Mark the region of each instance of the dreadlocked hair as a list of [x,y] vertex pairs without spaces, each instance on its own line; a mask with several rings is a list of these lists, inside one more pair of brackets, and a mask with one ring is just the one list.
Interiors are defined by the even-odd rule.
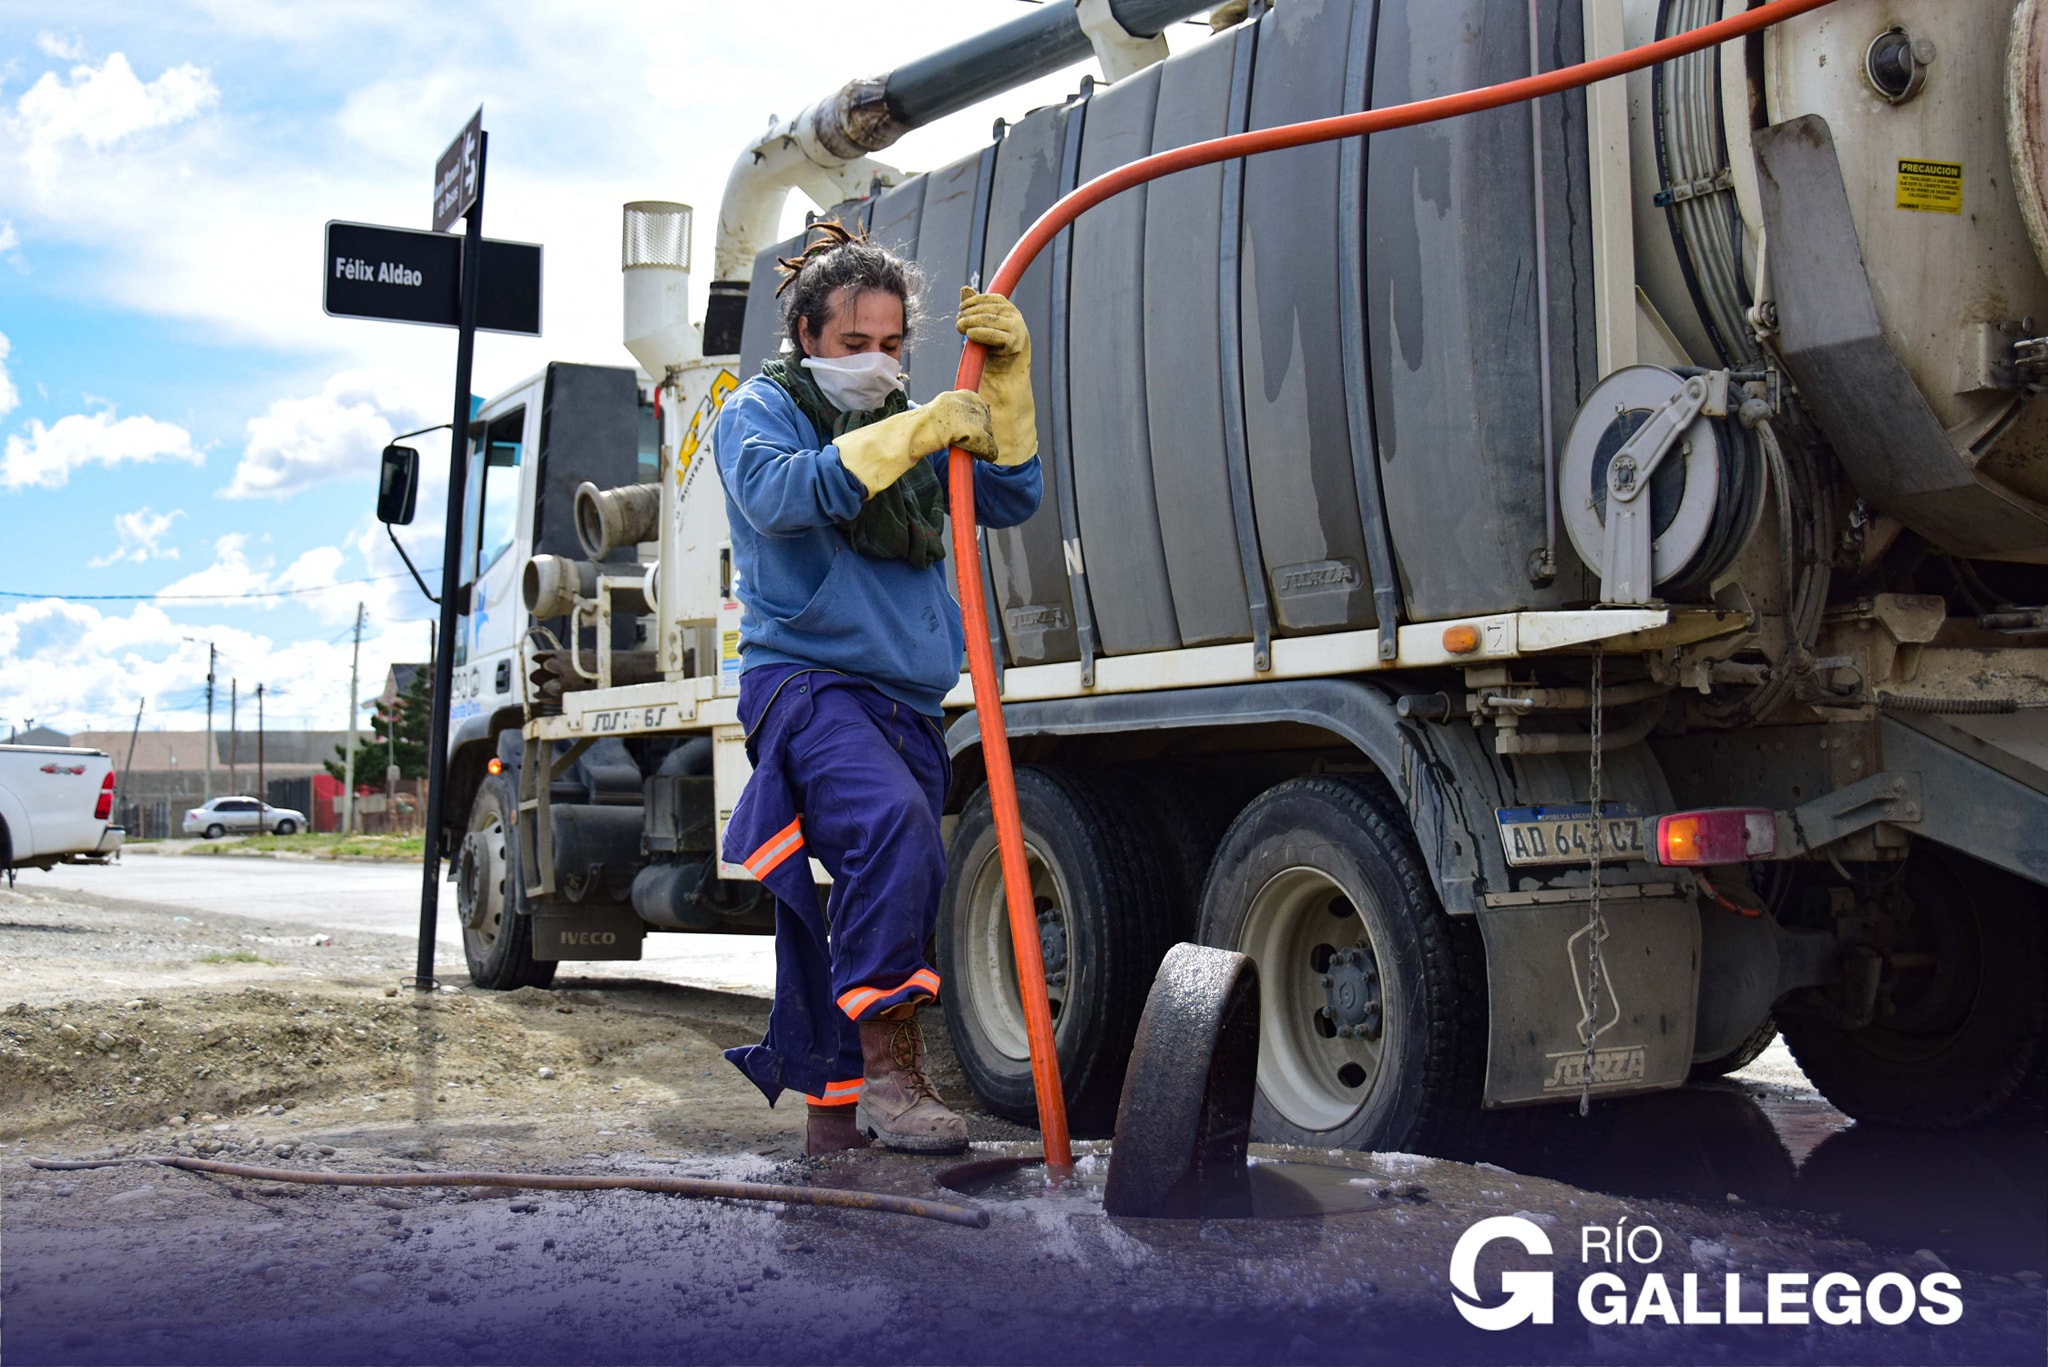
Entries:
[[896,296],[904,306],[906,342],[922,318],[923,273],[915,262],[906,260],[869,241],[864,232],[850,229],[835,219],[825,219],[810,225],[803,248],[796,256],[776,258],[782,277],[775,292],[780,304],[784,335],[793,351],[802,354],[801,327],[807,320],[812,337],[819,337],[833,318],[832,295],[843,288],[842,307],[851,305],[864,292],[880,289]]

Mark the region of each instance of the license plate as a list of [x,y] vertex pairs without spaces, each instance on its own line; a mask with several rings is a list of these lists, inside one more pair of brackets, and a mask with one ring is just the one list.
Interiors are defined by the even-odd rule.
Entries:
[[[1505,857],[1510,866],[1585,864],[1592,860],[1595,826],[1590,804],[1561,804],[1496,810]],[[1639,807],[1633,803],[1604,803],[1600,829],[1603,845],[1602,862],[1621,862],[1643,858]]]

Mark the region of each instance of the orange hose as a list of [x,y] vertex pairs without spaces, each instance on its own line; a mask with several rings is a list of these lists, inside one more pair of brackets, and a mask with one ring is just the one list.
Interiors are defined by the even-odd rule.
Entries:
[[[987,291],[1007,296],[1037,255],[1082,213],[1114,195],[1167,174],[1245,156],[1428,123],[1560,93],[1730,41],[1825,6],[1834,0],[1774,0],[1759,8],[1634,49],[1509,82],[1437,98],[1223,137],[1155,154],[1108,171],[1065,195],[1032,224],[1003,260]],[[1066,1167],[1072,1160],[1034,910],[1029,885],[1006,732],[999,704],[976,707],[999,848],[1047,1165]],[[949,467],[953,548],[975,700],[999,699],[984,599],[973,504],[972,456],[953,447]],[[969,340],[964,347],[955,387],[978,390],[984,365],[984,347]]]

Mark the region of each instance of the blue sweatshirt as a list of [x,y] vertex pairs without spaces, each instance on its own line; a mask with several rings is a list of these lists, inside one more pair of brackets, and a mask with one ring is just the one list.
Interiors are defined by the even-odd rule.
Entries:
[[[928,715],[939,716],[942,698],[958,683],[965,641],[961,613],[948,588],[955,570],[950,557],[924,569],[863,556],[852,549],[836,524],[856,517],[867,491],[778,384],[759,374],[737,387],[712,425],[710,440],[726,496],[738,597],[746,608],[741,635],[742,671],[777,663],[830,668],[865,679],[886,695]],[[976,519],[997,528],[1020,525],[1038,509],[1044,485],[1038,458],[1011,468],[975,462]],[[943,484],[947,478],[945,450],[930,456]]]

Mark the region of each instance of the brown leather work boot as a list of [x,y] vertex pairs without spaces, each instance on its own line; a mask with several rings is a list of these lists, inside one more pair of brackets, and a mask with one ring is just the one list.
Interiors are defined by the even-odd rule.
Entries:
[[823,1106],[807,1102],[807,1118],[805,1152],[806,1157],[819,1157],[842,1151],[861,1149],[869,1146],[869,1141],[861,1132],[855,1121],[855,1107],[844,1105]]
[[859,1131],[888,1149],[904,1152],[947,1154],[964,1151],[967,1145],[966,1122],[944,1105],[924,1071],[924,1041],[914,1007],[896,1019],[873,1018],[858,1023],[864,1062],[864,1082],[855,1115]]

